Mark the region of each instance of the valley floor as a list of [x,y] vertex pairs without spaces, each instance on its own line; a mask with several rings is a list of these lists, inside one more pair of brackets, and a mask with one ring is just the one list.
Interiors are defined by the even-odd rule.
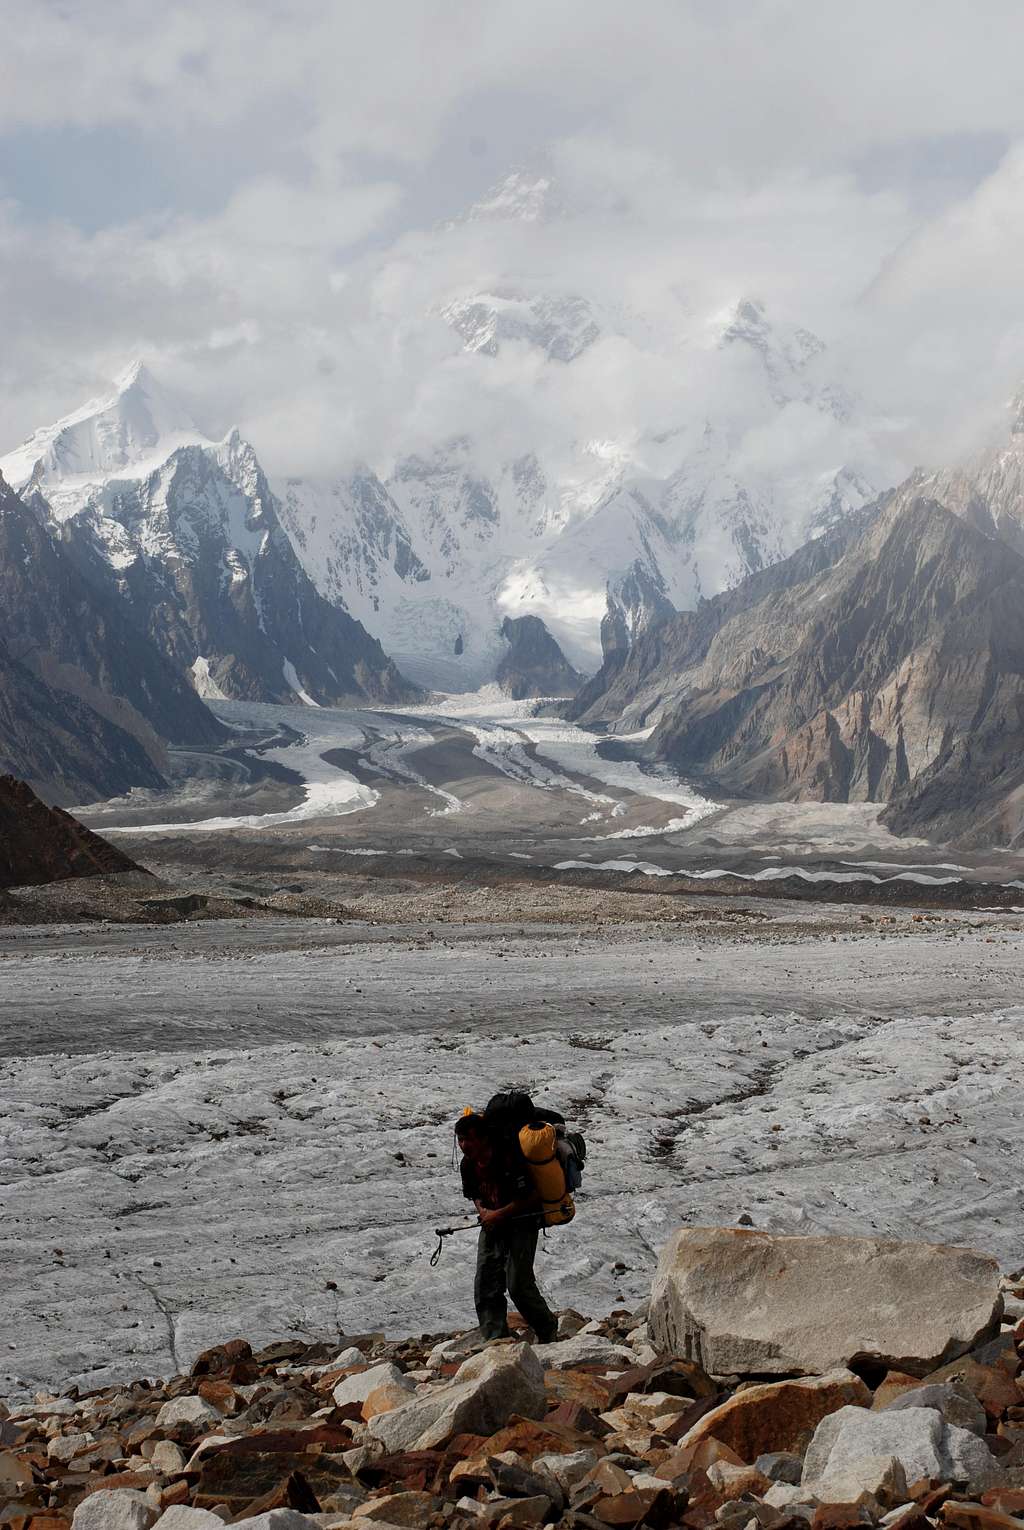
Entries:
[[[641,897],[584,889],[555,894],[538,919],[506,901],[512,923],[453,920],[459,894],[433,888],[412,897],[450,898],[446,917],[390,923],[269,917],[164,927],[40,926],[0,930],[0,1246],[5,1308],[0,1393],[181,1369],[204,1344],[241,1332],[255,1341],[292,1333],[330,1338],[384,1324],[392,1334],[471,1323],[471,1231],[455,1235],[432,1270],[433,1228],[465,1219],[452,1160],[452,1123],[463,1107],[514,1081],[565,1109],[587,1136],[592,1152],[576,1222],[547,1236],[539,1276],[556,1304],[599,1313],[643,1296],[659,1245],[673,1226],[738,1220],[782,1231],[866,1231],[973,1244],[1020,1265],[1019,1210],[1024,1192],[1022,918],[1013,912],[865,915],[855,907],[741,899]],[[393,920],[405,894],[389,893]]]

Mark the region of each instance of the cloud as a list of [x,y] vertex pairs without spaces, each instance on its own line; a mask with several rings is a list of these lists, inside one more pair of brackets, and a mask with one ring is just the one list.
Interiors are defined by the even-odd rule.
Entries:
[[[860,392],[892,420],[883,448],[898,462],[971,435],[1023,367],[1024,300],[1019,292],[1024,97],[1016,81],[1024,24],[1018,0],[988,0],[982,14],[953,0],[809,6],[799,0],[649,0],[629,13],[615,0],[482,6],[475,0],[383,0],[372,7],[337,6],[328,0],[176,0],[158,9],[120,0],[9,0],[0,81],[0,165],[9,146],[20,174],[0,183],[1,400],[8,444],[81,400],[137,352],[186,392],[214,431],[239,420],[275,471],[323,471],[360,457],[382,464],[457,432],[476,435],[496,457],[539,447],[556,457],[570,439],[671,431],[706,406],[745,421],[742,381],[700,362],[709,316],[744,292],[760,295],[775,313],[823,332]],[[459,294],[509,289],[584,294],[593,305],[603,336],[569,367],[552,366],[526,341],[504,344],[498,357],[467,354],[439,311]],[[564,205],[548,222],[452,218],[502,165],[525,152],[552,173]],[[74,144],[76,197],[59,195],[58,158]],[[113,142],[131,145],[119,184],[110,186]],[[834,443],[813,440],[813,460],[827,462]]]

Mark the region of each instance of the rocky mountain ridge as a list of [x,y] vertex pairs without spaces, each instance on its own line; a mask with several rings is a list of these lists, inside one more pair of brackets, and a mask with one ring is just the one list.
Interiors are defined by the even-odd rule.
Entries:
[[303,572],[278,518],[278,507],[252,447],[235,430],[216,443],[198,433],[187,414],[139,363],[123,374],[112,392],[39,433],[0,463],[14,487],[29,495],[79,564],[103,573],[133,622],[197,693],[208,697],[321,704],[354,698],[408,702],[418,695],[359,622],[321,597]]
[[[555,1343],[536,1345],[516,1317],[511,1339],[484,1344],[475,1333],[391,1340],[374,1333],[319,1344],[291,1338],[260,1350],[237,1338],[197,1355],[187,1374],[63,1397],[46,1394],[0,1411],[0,1498],[6,1523],[28,1530],[199,1530],[228,1522],[255,1530],[310,1530],[311,1526],[511,1527],[550,1524],[569,1530],[615,1525],[835,1530],[882,1523],[905,1530],[1019,1530],[1024,1502],[1024,1285],[972,1250],[851,1238],[780,1238],[741,1228],[683,1229],[665,1246],[648,1304],[595,1321],[565,1311]],[[806,1349],[808,1364],[765,1382],[758,1362],[785,1338],[795,1296],[813,1327],[812,1309],[839,1291],[823,1350]],[[680,1351],[673,1315],[689,1296],[730,1347],[730,1375]],[[763,1282],[752,1327],[750,1301],[731,1306],[722,1271],[739,1258],[739,1283]],[[787,1287],[763,1300],[766,1267],[783,1270]]]
[[134,861],[61,809],[45,805],[25,782],[10,775],[0,775],[0,888],[28,886],[63,879],[140,870]]
[[136,786],[163,787],[168,743],[215,748],[227,734],[184,677],[133,624],[109,578],[108,566],[62,538],[38,503],[25,503],[0,477],[0,767],[27,780],[50,801],[73,803],[114,795]]
[[727,793],[790,800],[889,802],[884,820],[892,827],[968,844],[1013,844],[1022,830],[1024,687],[1024,560],[995,535],[996,515],[981,520],[977,498],[962,496],[959,514],[921,492],[938,482],[918,478],[782,562],[692,612],[653,620],[630,646],[615,638],[600,675],[575,698],[574,716],[626,732],[656,724],[647,748],[652,756],[709,778]]

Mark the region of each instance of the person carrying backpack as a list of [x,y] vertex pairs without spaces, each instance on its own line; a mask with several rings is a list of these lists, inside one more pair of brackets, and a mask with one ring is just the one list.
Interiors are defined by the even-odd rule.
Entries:
[[532,1327],[539,1343],[553,1342],[557,1336],[557,1320],[538,1288],[534,1271],[538,1234],[543,1217],[542,1200],[515,1139],[493,1115],[468,1113],[457,1122],[455,1132],[462,1153],[461,1170],[463,1194],[474,1203],[480,1220],[474,1288],[474,1299],[481,1336],[488,1340],[508,1337],[507,1300],[509,1296],[520,1314]]

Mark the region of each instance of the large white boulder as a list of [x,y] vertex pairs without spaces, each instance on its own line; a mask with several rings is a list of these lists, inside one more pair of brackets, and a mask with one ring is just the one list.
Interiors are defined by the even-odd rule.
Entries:
[[1001,1311],[998,1262],[988,1256],[963,1248],[871,1238],[775,1236],[757,1229],[712,1227],[679,1230],[663,1249],[653,1281],[649,1324],[654,1345],[661,1352],[697,1360],[713,1374],[821,1374],[867,1356],[912,1374],[925,1375],[997,1330]]
[[150,1530],[159,1513],[143,1494],[133,1489],[112,1490],[100,1490],[87,1496],[75,1510],[71,1530]]
[[341,1380],[333,1389],[333,1400],[338,1407],[348,1404],[362,1404],[373,1391],[386,1385],[394,1385],[413,1391],[413,1385],[399,1368],[391,1362],[382,1362]]
[[380,1441],[388,1452],[432,1448],[442,1444],[454,1434],[464,1432],[489,1434],[505,1425],[514,1413],[529,1418],[542,1418],[546,1408],[543,1368],[529,1344],[499,1344],[467,1359],[450,1381],[368,1421],[367,1432]]
[[975,1434],[947,1423],[936,1410],[918,1407],[876,1412],[860,1407],[845,1406],[820,1421],[805,1455],[802,1482],[819,1500],[830,1503],[830,1479],[846,1478],[862,1459],[869,1457],[896,1457],[909,1484],[924,1478],[967,1484],[972,1493],[980,1493],[1005,1481],[1005,1473],[984,1442]]

